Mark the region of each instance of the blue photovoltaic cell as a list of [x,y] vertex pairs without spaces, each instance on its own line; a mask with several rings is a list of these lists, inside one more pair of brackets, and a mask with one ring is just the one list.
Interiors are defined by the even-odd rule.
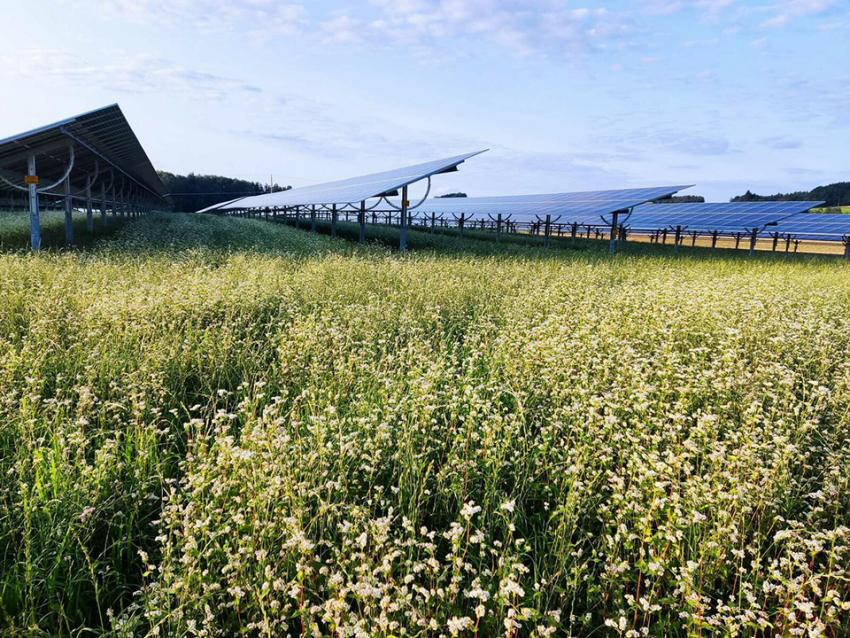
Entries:
[[776,224],[787,218],[809,210],[822,204],[822,202],[771,202],[652,204],[637,207],[624,224],[633,232],[673,229],[680,225],[684,232],[696,232],[745,233],[756,229],[762,232],[771,232]]
[[430,176],[451,170],[468,159],[485,151],[479,151],[378,173],[272,193],[242,198],[208,207],[198,212],[253,208],[304,206],[309,205],[343,205],[357,203],[396,190]]
[[467,220],[490,220],[501,214],[504,220],[519,222],[539,221],[549,215],[554,224],[606,225],[611,223],[610,217],[611,213],[628,209],[653,200],[669,196],[690,186],[670,186],[617,190],[489,197],[455,198],[430,198],[411,212],[418,216],[443,215],[450,219],[464,215]]
[[769,229],[771,233],[775,232],[802,240],[807,239],[818,241],[842,241],[845,236],[850,236],[850,215],[844,214],[826,214],[802,213],[784,219],[778,223],[776,227]]

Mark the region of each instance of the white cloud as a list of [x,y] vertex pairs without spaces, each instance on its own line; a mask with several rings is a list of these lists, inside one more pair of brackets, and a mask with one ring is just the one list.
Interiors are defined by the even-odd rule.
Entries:
[[[226,32],[237,28],[253,36],[271,37],[277,35],[290,35],[303,29],[307,22],[307,13],[303,5],[272,0],[98,0],[97,5],[110,18],[156,25],[163,28],[198,29],[208,32]],[[87,1],[68,0],[74,4],[91,12],[91,3]]]
[[779,28],[787,25],[797,19],[813,16],[821,15],[834,8],[840,4],[839,0],[782,0],[772,5],[771,10],[775,15],[761,23],[761,27],[767,29]]
[[192,68],[153,56],[123,56],[119,54],[107,56],[110,62],[102,64],[93,64],[73,54],[58,50],[34,49],[27,51],[19,51],[13,56],[0,56],[0,65],[22,77],[38,77],[47,78],[54,82],[69,84],[81,88],[101,88],[111,92],[128,93],[166,92],[171,95],[184,95],[203,100],[218,100],[237,95],[256,94],[262,92],[259,87],[239,80]]
[[340,12],[320,25],[327,41],[347,43],[354,42],[427,46],[438,40],[471,38],[491,42],[524,55],[535,53],[578,53],[614,46],[631,31],[626,16],[601,8],[575,7],[563,0],[536,0],[532,2],[513,0],[373,0],[374,13],[358,17],[347,11]]

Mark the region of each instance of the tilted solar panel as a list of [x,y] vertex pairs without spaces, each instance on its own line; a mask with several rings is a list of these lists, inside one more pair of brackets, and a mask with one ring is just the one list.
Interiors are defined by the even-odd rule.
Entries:
[[776,227],[770,229],[771,233],[775,232],[784,235],[790,235],[799,239],[808,239],[818,241],[842,241],[845,236],[850,236],[850,215],[844,214],[826,214],[802,213],[787,218],[779,222]]
[[717,232],[728,234],[750,232],[754,229],[761,231],[769,230],[783,219],[810,210],[823,202],[772,202],[695,203],[669,204],[649,204],[637,207],[624,224],[632,231],[654,231],[681,227],[683,231],[708,233]]
[[359,202],[391,192],[430,176],[451,171],[466,160],[486,151],[482,150],[402,168],[279,192],[248,197],[212,206],[198,212],[235,209],[319,205],[343,205]]
[[669,196],[690,186],[680,185],[633,189],[544,194],[462,198],[433,198],[427,200],[415,209],[415,214],[428,216],[432,213],[449,216],[463,216],[469,220],[489,220],[499,214],[515,222],[537,221],[549,215],[553,221],[561,224],[602,225],[610,224],[611,213],[628,209],[653,200]]
[[[58,122],[0,140],[0,171],[14,182],[27,173],[28,156],[33,152],[37,157],[37,173],[43,182],[52,182],[62,177],[70,161],[69,146],[74,144],[75,154],[70,180],[82,180],[87,176],[112,167],[136,183],[143,189],[158,197],[164,196],[165,189],[147,155],[118,105],[115,104],[68,118]],[[0,190],[5,186],[0,181]]]

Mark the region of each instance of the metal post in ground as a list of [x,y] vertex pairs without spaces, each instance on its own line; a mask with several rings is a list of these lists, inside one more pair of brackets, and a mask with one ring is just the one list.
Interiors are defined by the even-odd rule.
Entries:
[[682,227],[679,225],[677,225],[675,230],[674,245],[674,251],[678,253],[679,249],[681,240]]
[[399,248],[401,252],[405,252],[407,249],[407,236],[408,214],[408,209],[409,205],[408,198],[408,186],[403,186],[402,190],[401,213],[400,238],[399,243]]
[[337,209],[337,205],[332,203],[331,220],[331,236],[336,238],[337,234],[337,220],[338,216]]
[[317,232],[316,223],[316,206],[311,204],[310,217],[310,230],[313,234]]
[[64,181],[64,215],[65,237],[65,243],[69,246],[73,244],[73,202],[71,194],[70,177],[68,174]]
[[360,210],[358,215],[359,231],[359,235],[358,240],[360,244],[365,243],[366,233],[366,204],[365,200],[361,200]]
[[758,230],[754,228],[750,233],[749,254],[751,256],[755,254],[757,239]]
[[619,215],[619,211],[614,211],[612,215],[611,224],[609,243],[609,253],[614,255],[617,251],[618,245],[618,235],[617,235],[619,226],[618,221]]
[[107,216],[106,191],[106,187],[105,183],[101,183],[100,213],[101,211],[101,223],[104,228],[107,223]]
[[550,239],[551,227],[551,215],[547,214],[545,219],[544,236],[544,248],[548,248]]
[[28,188],[29,209],[30,215],[31,245],[31,249],[36,252],[40,250],[41,242],[40,211],[39,210],[38,179],[36,169],[36,159],[35,154],[30,154],[28,158],[28,174],[25,180]]
[[86,229],[89,234],[93,234],[94,227],[91,188],[91,179],[88,177],[86,184]]

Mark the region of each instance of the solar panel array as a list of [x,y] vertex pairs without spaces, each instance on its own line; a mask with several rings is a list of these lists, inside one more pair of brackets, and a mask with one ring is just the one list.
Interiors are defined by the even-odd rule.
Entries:
[[466,160],[486,151],[477,151],[469,153],[388,171],[284,191],[242,198],[212,206],[199,212],[253,208],[305,206],[314,205],[343,205],[357,203],[395,191],[405,186],[434,175],[451,171]]
[[611,223],[610,216],[612,212],[625,210],[653,200],[669,196],[690,186],[677,185],[657,187],[617,190],[577,192],[490,197],[452,198],[431,198],[415,209],[416,214],[462,215],[469,220],[490,220],[500,214],[514,222],[532,222],[550,216],[553,222],[565,224],[577,223],[583,225],[606,225]]
[[[147,155],[118,105],[114,104],[109,106],[65,119],[58,122],[0,140],[0,170],[6,178],[16,181],[27,172],[27,157],[31,152],[38,155],[37,172],[44,183],[51,183],[63,175],[69,162],[68,146],[73,143],[75,150],[75,159],[71,179],[77,179],[82,175],[97,173],[96,164],[102,173],[111,166],[123,173],[140,187],[156,197],[164,196],[165,189]],[[0,190],[5,186],[0,181]]]
[[797,239],[821,241],[841,241],[846,237],[850,237],[850,214],[823,214],[805,213],[792,216],[782,220],[774,227],[769,229],[771,233],[775,232],[785,235],[790,235]]
[[769,230],[780,221],[807,211],[822,204],[822,202],[786,202],[772,201],[768,202],[698,203],[664,204],[647,204],[636,208],[625,224],[632,232],[641,231],[655,231],[680,227],[683,231],[690,232],[733,234],[750,232],[754,229]]

